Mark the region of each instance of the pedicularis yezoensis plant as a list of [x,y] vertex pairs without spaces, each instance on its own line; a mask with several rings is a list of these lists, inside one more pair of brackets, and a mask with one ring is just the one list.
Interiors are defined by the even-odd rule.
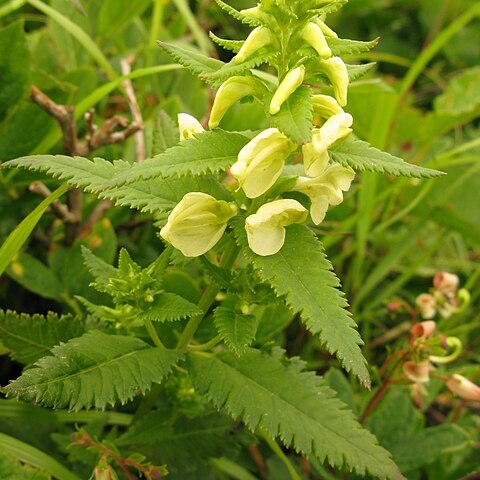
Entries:
[[[110,305],[96,305],[81,298],[89,319],[49,316],[44,318],[4,314],[3,321],[29,332],[33,341],[40,332],[53,346],[50,356],[31,345],[16,345],[14,336],[5,342],[17,359],[31,367],[4,388],[8,396],[54,408],[100,409],[146,395],[138,408],[136,420],[116,444],[128,452],[144,452],[156,442],[150,426],[177,428],[176,415],[168,417],[164,409],[174,384],[203,406],[189,416],[192,426],[212,415],[206,401],[238,422],[235,432],[242,424],[274,446],[274,437],[303,456],[379,478],[402,478],[390,456],[316,374],[302,371],[305,363],[269,343],[271,333],[287,326],[291,317],[297,319],[366,387],[370,387],[369,373],[359,345],[363,344],[321,243],[309,226],[321,224],[330,206],[340,205],[358,170],[417,177],[431,177],[441,174],[402,161],[354,137],[354,119],[346,111],[349,83],[369,71],[370,65],[346,65],[340,56],[369,50],[375,43],[340,39],[327,25],[328,15],[343,6],[344,0],[264,0],[256,7],[239,12],[218,0],[219,6],[254,29],[245,41],[224,40],[212,35],[213,41],[237,54],[228,64],[174,44],[160,43],[161,47],[185,67],[218,90],[209,117],[209,132],[186,113],[179,116],[180,143],[170,140],[177,127],[164,115],[157,154],[141,164],[62,156],[38,155],[13,160],[6,165],[46,172],[73,185],[153,215],[167,247],[149,268],[141,268],[122,250],[117,269],[84,250],[85,263],[95,279],[93,287],[111,297]],[[219,128],[226,111],[239,100],[260,102],[271,127],[261,132],[230,132]],[[172,264],[206,280],[203,293],[197,305],[163,284]],[[274,74],[256,69],[266,63]],[[175,469],[175,454],[165,458]],[[239,441],[231,433],[229,442]]]

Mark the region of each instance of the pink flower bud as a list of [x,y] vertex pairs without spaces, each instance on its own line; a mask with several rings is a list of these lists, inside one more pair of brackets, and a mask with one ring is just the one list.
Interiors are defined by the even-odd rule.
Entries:
[[436,327],[436,322],[431,320],[427,320],[429,321],[424,321],[413,325],[410,331],[412,337],[420,338],[420,337],[425,339],[429,337],[434,331]]
[[449,390],[454,394],[466,400],[480,401],[480,387],[475,384],[466,378],[459,374],[455,374],[447,380],[446,385]]
[[424,293],[419,295],[416,300],[416,304],[422,318],[429,319],[434,318],[436,311],[436,301],[433,295]]
[[418,363],[416,363],[413,361],[408,361],[403,364],[403,370],[406,376],[411,380],[416,383],[425,383],[429,381],[429,373],[435,369],[427,359]]
[[455,294],[458,288],[459,284],[459,278],[457,275],[446,272],[438,272],[435,276],[433,280],[433,284],[435,289],[439,292],[446,295],[451,295]]

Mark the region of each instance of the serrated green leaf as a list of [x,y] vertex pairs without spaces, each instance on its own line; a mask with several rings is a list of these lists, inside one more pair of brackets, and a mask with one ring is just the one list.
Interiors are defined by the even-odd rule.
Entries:
[[358,41],[354,40],[337,38],[333,37],[326,37],[327,42],[334,56],[338,56],[347,55],[357,54],[370,51],[372,49],[377,45],[379,41],[379,37],[371,41]]
[[220,306],[215,309],[214,314],[214,322],[218,332],[228,349],[238,356],[242,355],[246,349],[254,340],[257,328],[257,321],[254,315],[239,314],[229,307]]
[[153,135],[152,156],[160,154],[177,144],[179,140],[179,130],[169,115],[164,111],[162,110],[156,114]]
[[245,40],[235,40],[223,39],[217,36],[212,32],[209,32],[209,35],[212,40],[217,44],[225,49],[229,50],[237,54],[245,42],[243,41]]
[[317,334],[329,352],[336,355],[346,370],[353,372],[365,386],[371,385],[365,359],[359,347],[363,342],[356,328],[356,324],[346,309],[348,304],[339,288],[340,282],[333,272],[331,263],[327,260],[321,243],[307,227],[302,225],[293,225],[287,228],[284,246],[277,254],[263,257],[255,254],[248,246],[243,220],[237,218],[233,222],[237,239],[247,259],[251,261],[261,280],[270,284],[278,296],[286,295],[286,301],[293,311],[300,312],[301,319],[313,334]]
[[174,321],[178,320],[202,313],[202,311],[194,304],[180,296],[172,293],[164,293],[154,299],[155,300],[151,307],[139,313],[137,318],[143,321],[146,320],[162,322]]
[[320,9],[321,14],[330,14],[335,12],[342,8],[343,6],[347,4],[349,0],[336,0],[325,6]]
[[109,264],[103,260],[99,257],[95,255],[86,247],[82,246],[82,254],[84,261],[86,267],[90,273],[95,279],[95,283],[102,285],[108,285],[110,278],[118,278],[118,270],[113,266]]
[[151,347],[146,343],[134,337],[110,335],[94,330],[52,349],[53,356],[40,359],[33,367],[27,370],[17,379],[3,389],[8,397],[15,397],[22,401],[35,403],[54,408],[66,408],[74,410],[93,407],[101,409],[119,402],[123,404],[132,399],[138,390],[144,393],[151,388],[153,383],[160,383],[170,372],[173,367],[183,356],[181,352]]
[[225,408],[234,419],[241,418],[251,430],[261,427],[274,437],[278,436],[287,447],[291,447],[307,456],[313,456],[322,462],[327,459],[330,464],[342,468],[345,463],[361,475],[368,471],[373,476],[383,479],[398,479],[402,477],[386,450],[379,446],[375,437],[357,423],[352,414],[323,381],[313,373],[300,372],[301,362],[295,361],[290,363],[277,355],[272,356],[249,347],[239,359],[230,353],[215,357],[199,354],[190,354],[188,363],[194,384],[199,391],[207,396],[217,408]]
[[110,184],[119,185],[126,182],[131,183],[156,177],[168,177],[172,176],[181,177],[192,175],[202,175],[206,173],[215,173],[229,168],[236,160],[239,152],[250,139],[238,133],[228,132],[218,129],[214,131],[208,131],[198,135],[197,138],[183,141],[179,145],[169,149],[162,154],[135,165],[127,172],[116,177]]
[[232,276],[231,271],[225,269],[211,263],[205,256],[200,256],[202,257],[198,257],[198,261],[201,263],[206,275],[220,288],[227,290],[231,287],[232,283]]
[[244,75],[252,70],[265,63],[270,63],[279,54],[274,51],[269,51],[266,49],[262,49],[243,63],[237,64],[233,58],[229,63],[224,64],[220,69],[210,73],[201,74],[200,78],[208,83],[212,84],[214,87],[218,87],[229,78],[233,76],[239,76]]
[[219,60],[208,57],[192,49],[185,48],[178,45],[159,41],[158,45],[176,61],[185,67],[192,73],[197,76],[212,73],[220,69],[225,63]]
[[350,167],[358,171],[365,171],[378,172],[398,176],[402,176],[422,178],[430,178],[444,175],[444,173],[436,170],[429,169],[405,162],[400,158],[379,150],[364,141],[350,137],[335,145],[329,149],[330,156],[332,160],[346,167]]
[[311,138],[311,134],[313,126],[313,108],[311,99],[312,91],[310,87],[306,86],[302,86],[289,96],[289,97],[283,104],[279,112],[275,115],[268,114],[269,102],[266,102],[267,113],[271,124],[277,128],[295,142],[299,144],[307,143]]
[[[86,191],[96,193],[102,198],[114,199],[117,205],[127,206],[151,213],[168,212],[179,202],[185,193],[192,191],[202,191],[213,195],[221,199],[229,199],[228,195],[225,189],[212,177],[204,176],[194,178],[168,179],[157,177],[147,183],[141,180],[133,181],[127,185],[114,186],[115,178],[122,178],[120,183],[124,183],[135,171],[135,165],[119,160],[112,163],[102,159],[97,158],[93,161],[80,157],[44,155],[34,155],[13,160],[5,163],[6,167],[17,167],[44,172],[56,178],[65,179],[70,184],[82,188]],[[107,182],[113,184],[106,186]]]
[[376,66],[376,65],[375,61],[370,63],[359,65],[352,65],[346,64],[347,68],[349,77],[349,81],[352,82],[358,80],[369,72]]
[[50,312],[45,316],[36,314],[35,315],[21,314],[8,310],[5,312],[0,309],[0,338],[2,342],[11,352],[12,358],[21,363],[25,364],[29,364],[34,362],[45,355],[49,355],[51,349],[62,342],[66,342],[71,339],[82,335],[85,331],[84,322],[77,317],[70,315],[66,315],[60,316],[56,313]]
[[473,68],[467,69],[450,81],[443,93],[435,98],[435,109],[439,114],[452,116],[465,114],[473,111],[480,106],[480,67],[478,66]]
[[262,22],[254,18],[246,16],[229,5],[221,0],[215,0],[215,2],[219,7],[230,15],[237,20],[241,22],[249,25],[253,27],[262,25]]

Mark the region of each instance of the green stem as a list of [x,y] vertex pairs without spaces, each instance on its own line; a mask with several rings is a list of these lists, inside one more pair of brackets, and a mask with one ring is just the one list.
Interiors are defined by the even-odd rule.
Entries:
[[156,346],[160,348],[165,348],[164,344],[162,342],[159,337],[157,332],[151,320],[149,319],[145,319],[144,322],[146,328],[152,340],[155,345]]
[[214,338],[207,342],[203,344],[197,345],[192,345],[190,348],[193,350],[198,351],[209,350],[216,346],[217,344],[221,342],[222,338],[220,335],[218,335],[214,337]]
[[262,436],[275,454],[284,464],[288,471],[292,480],[301,480],[300,476],[295,469],[289,459],[277,443],[264,429],[260,428],[259,430]]
[[164,0],[154,0],[153,14],[152,19],[149,42],[149,46],[154,46],[157,39],[158,41],[160,29],[163,23],[164,14],[165,6]]
[[0,18],[9,14],[20,8],[25,4],[27,0],[11,0],[11,1],[1,7],[0,8]]
[[[202,313],[191,317],[181,335],[177,345],[177,349],[182,349],[186,347],[193,337],[203,319],[207,313],[214,301],[219,289],[215,284],[211,283],[205,290],[198,304],[198,306],[202,312]],[[231,268],[237,257],[239,249],[233,240],[227,247],[224,252],[220,264],[220,266],[227,269]]]

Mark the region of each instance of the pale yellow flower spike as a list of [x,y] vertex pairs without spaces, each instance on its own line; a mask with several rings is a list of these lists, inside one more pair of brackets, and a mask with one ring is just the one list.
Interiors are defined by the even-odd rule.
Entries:
[[232,174],[237,180],[248,198],[257,198],[268,190],[275,182],[281,174],[285,165],[285,161],[290,154],[297,146],[276,128],[269,128],[258,135],[249,142],[239,153],[237,162],[232,166],[230,170]]
[[322,58],[327,59],[332,56],[332,52],[327,42],[324,34],[320,26],[316,23],[310,22],[306,26],[302,34],[302,39],[306,41],[311,47],[313,47]]
[[217,127],[227,111],[238,101],[246,96],[253,95],[256,90],[255,80],[251,77],[239,76],[234,76],[225,81],[220,87],[215,97],[209,121],[209,128],[213,129]]
[[308,212],[298,201],[290,199],[282,199],[265,204],[260,207],[256,213],[247,217],[245,226],[249,245],[253,252],[261,256],[268,256],[277,253],[283,246],[286,234],[285,227],[295,223],[302,223],[307,219]]
[[352,116],[347,113],[340,113],[329,118],[321,128],[315,130],[312,136],[312,141],[302,147],[304,166],[306,174],[311,177],[317,177],[323,173],[329,161],[329,155],[327,149],[336,142],[346,137],[352,132],[351,127],[353,120]]
[[283,104],[295,90],[302,85],[305,75],[305,67],[302,65],[291,70],[287,73],[274,94],[270,104],[269,111],[271,115],[276,115],[280,110]]
[[242,46],[240,50],[234,58],[235,63],[239,64],[243,62],[257,51],[266,46],[272,43],[273,39],[272,32],[266,27],[262,26],[254,29],[247,38]]
[[195,138],[195,133],[200,133],[204,132],[204,129],[198,120],[194,117],[188,114],[184,113],[178,114],[178,119],[180,135],[180,142],[188,139]]
[[333,86],[335,98],[341,107],[345,107],[347,104],[347,99],[349,80],[348,70],[343,60],[339,57],[332,57],[326,60],[321,60],[320,66],[327,75]]
[[237,207],[232,203],[218,200],[207,194],[200,192],[191,192],[186,194],[170,213],[167,223],[160,231],[160,236],[179,250],[187,257],[196,257],[202,255],[214,247],[224,234],[228,221],[237,214]]

